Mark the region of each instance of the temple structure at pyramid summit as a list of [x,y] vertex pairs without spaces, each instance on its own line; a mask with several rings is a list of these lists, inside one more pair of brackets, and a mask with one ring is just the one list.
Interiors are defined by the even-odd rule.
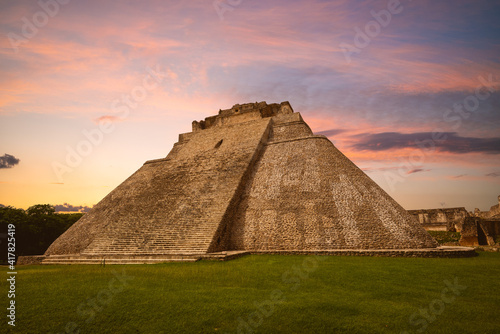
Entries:
[[289,103],[271,104],[261,102],[236,105],[204,120],[192,122],[192,132],[180,134],[177,142],[165,158],[147,161],[144,165],[103,199],[53,243],[42,258],[44,263],[134,263],[176,261],[192,261],[202,258],[228,258],[247,253],[308,253],[331,254],[407,256],[472,256],[473,249],[439,247],[435,240],[425,231],[421,224],[334,146],[326,136],[313,134],[298,112],[294,112]]

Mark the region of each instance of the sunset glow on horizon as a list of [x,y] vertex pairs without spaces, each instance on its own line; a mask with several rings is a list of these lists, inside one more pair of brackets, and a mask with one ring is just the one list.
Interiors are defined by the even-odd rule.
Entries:
[[61,205],[60,210],[93,206],[141,166],[147,160],[165,157],[181,133],[190,132],[192,120],[200,120],[239,103],[288,101],[316,133],[325,135],[350,159],[406,209],[457,207],[488,209],[495,204],[500,193],[500,18],[500,3],[496,1],[304,1],[229,1],[225,0],[195,1],[118,1],[22,0],[0,2],[0,130],[0,205],[24,208],[37,204]]

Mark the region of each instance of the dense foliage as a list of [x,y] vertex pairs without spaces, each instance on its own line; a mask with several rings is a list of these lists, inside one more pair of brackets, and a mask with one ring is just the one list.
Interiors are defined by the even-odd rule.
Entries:
[[2,247],[1,255],[0,259],[4,264],[7,257],[7,231],[9,223],[15,225],[15,240],[16,256],[29,255],[39,255],[43,254],[53,241],[65,231],[74,223],[83,216],[83,213],[72,213],[66,214],[56,213],[53,206],[46,204],[41,204],[32,206],[26,210],[9,207],[0,207],[0,243]]
[[448,243],[456,243],[460,240],[461,236],[462,235],[458,232],[442,231],[428,231],[429,233],[440,245]]

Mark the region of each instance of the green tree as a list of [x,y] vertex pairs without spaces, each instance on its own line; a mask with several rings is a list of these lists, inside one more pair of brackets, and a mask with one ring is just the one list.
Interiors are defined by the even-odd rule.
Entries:
[[[16,226],[15,233],[16,231],[15,237],[17,241],[17,227],[22,225],[27,221],[27,216],[24,210],[14,208],[10,206],[6,207],[0,207],[0,262],[5,264],[7,262],[8,254],[8,228],[9,224],[14,224],[15,228]],[[15,244],[16,248],[15,254],[18,255],[19,245],[17,242]]]
[[0,243],[1,251],[0,260],[5,263],[7,256],[7,230],[9,224],[15,224],[16,255],[39,255],[43,254],[53,241],[68,229],[74,223],[84,215],[82,213],[62,214],[55,213],[54,207],[48,204],[39,204],[32,206],[26,210],[18,209],[11,207],[0,207]]
[[30,216],[44,216],[42,215],[49,216],[55,214],[55,209],[52,205],[46,204],[38,204],[30,207],[26,210],[26,213]]

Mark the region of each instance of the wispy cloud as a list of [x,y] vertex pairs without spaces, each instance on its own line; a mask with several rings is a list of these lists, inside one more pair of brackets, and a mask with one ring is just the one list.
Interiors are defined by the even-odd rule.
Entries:
[[444,139],[436,141],[432,140],[436,135],[431,132],[423,132],[406,134],[395,132],[387,132],[383,133],[377,133],[373,134],[367,133],[354,136],[358,141],[352,145],[352,148],[358,150],[381,151],[397,149],[414,148],[427,148],[430,141],[437,151],[461,154],[477,152],[481,153],[500,154],[500,137],[490,138],[464,137],[458,135],[454,132],[444,132],[439,137]]
[[417,168],[415,169],[410,170],[406,173],[408,174],[412,174],[422,172],[430,171],[430,169]]
[[372,168],[368,167],[366,168],[362,168],[362,170],[366,172],[376,171],[380,171],[397,170],[401,168],[399,166],[395,166],[393,167],[386,167]]
[[99,117],[94,120],[94,123],[97,124],[104,122],[117,122],[122,121],[122,118],[118,117],[119,116],[109,115],[106,115]]
[[[62,157],[66,147],[80,140],[71,136],[101,121],[119,122],[124,131],[113,132],[113,151],[130,150],[130,134],[143,129],[152,136],[137,136],[134,140],[138,147],[149,147],[153,156],[163,154],[164,146],[150,145],[151,139],[160,135],[175,139],[181,128],[188,132],[190,120],[203,118],[238,103],[261,101],[274,102],[289,101],[316,133],[328,136],[341,151],[361,166],[398,165],[400,157],[409,156],[418,147],[413,140],[429,139],[429,131],[440,127],[448,136],[446,141],[436,143],[436,155],[426,157],[425,166],[411,166],[412,170],[431,168],[433,172],[466,165],[471,169],[449,171],[447,175],[479,175],[491,184],[500,179],[492,174],[499,152],[498,141],[500,94],[499,83],[486,100],[481,100],[477,109],[456,128],[456,123],[443,120],[447,111],[473,93],[479,84],[478,77],[493,74],[495,82],[500,80],[500,53],[498,15],[500,4],[489,0],[444,2],[431,0],[403,1],[404,11],[394,17],[349,66],[338,44],[353,41],[356,26],[363,30],[372,17],[369,12],[387,8],[387,1],[310,1],[306,0],[244,1],[220,21],[211,1],[130,1],[120,2],[88,0],[70,2],[15,54],[7,38],[0,39],[0,127],[8,132],[12,152],[23,152],[23,168],[15,168],[11,171],[37,176],[41,164],[50,164],[52,157]],[[113,113],[112,102],[142,83],[147,68],[157,64],[171,72],[154,92],[126,117]],[[4,37],[11,32],[21,34],[23,16],[30,20],[40,8],[36,0],[0,1],[0,34]],[[81,167],[87,178],[105,174],[97,163],[110,147],[104,145],[87,159],[93,162]],[[38,125],[52,125],[46,136],[39,136],[34,140],[28,117]],[[73,190],[83,203],[93,203],[99,195]],[[68,199],[59,187],[49,186],[50,178],[43,183],[58,193],[60,203]],[[43,199],[46,193],[33,186],[25,191]],[[127,161],[124,170],[131,171],[138,161]],[[463,153],[477,153],[478,159],[463,159]],[[35,163],[27,163],[39,155],[46,157]],[[375,175],[383,169],[365,169]],[[85,182],[83,177],[74,182],[80,185]],[[33,152],[22,150],[32,146]]]
[[316,134],[321,135],[323,135],[327,137],[331,137],[345,132],[349,130],[341,129],[328,129],[330,130],[325,130],[317,132]]

